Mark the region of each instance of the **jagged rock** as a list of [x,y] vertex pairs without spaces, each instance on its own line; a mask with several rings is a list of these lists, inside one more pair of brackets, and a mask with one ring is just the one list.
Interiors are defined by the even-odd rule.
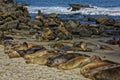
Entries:
[[68,5],[73,9],[71,11],[81,10],[79,9],[83,8],[93,8],[88,5],[82,4],[70,4]]
[[85,28],[81,28],[80,32],[79,33],[80,37],[92,37],[90,36],[94,33],[92,31]]
[[22,23],[20,24],[19,25],[19,29],[24,29],[22,30],[26,29],[30,29],[30,27],[23,23]]
[[11,21],[4,24],[0,26],[0,29],[3,30],[8,30],[13,28],[17,28],[19,23],[19,21],[17,20],[13,20],[15,21]]
[[96,23],[99,24],[104,24],[107,20],[107,18],[103,17],[99,17],[96,19]]
[[70,20],[69,21],[65,23],[65,26],[68,31],[72,31],[70,30],[74,29],[78,27],[80,23],[78,21],[74,21]]
[[43,24],[41,21],[37,20],[30,20],[32,21],[28,22],[28,25],[32,26],[31,27],[35,25],[39,26],[40,28]]
[[48,17],[53,18],[57,18],[58,15],[55,13],[50,13],[52,14],[48,14]]
[[116,27],[120,27],[120,21],[115,21],[114,27],[115,26]]
[[111,19],[106,20],[104,24],[107,26],[113,26],[115,24],[115,20],[111,18]]

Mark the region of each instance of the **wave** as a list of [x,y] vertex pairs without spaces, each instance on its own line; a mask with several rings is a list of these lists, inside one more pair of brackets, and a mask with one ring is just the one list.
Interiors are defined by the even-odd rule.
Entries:
[[94,6],[94,8],[83,8],[77,11],[71,11],[71,9],[68,10],[68,7],[39,7],[33,6],[29,6],[27,7],[30,13],[37,13],[39,9],[40,10],[44,13],[47,14],[51,13],[64,14],[71,14],[78,13],[86,15],[103,15],[116,16],[120,16],[120,7],[106,7],[108,8],[102,7],[98,7]]

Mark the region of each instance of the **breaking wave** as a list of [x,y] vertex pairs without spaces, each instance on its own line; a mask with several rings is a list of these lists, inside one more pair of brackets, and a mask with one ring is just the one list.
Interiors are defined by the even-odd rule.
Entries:
[[94,8],[83,8],[77,11],[70,11],[72,10],[67,8],[69,7],[39,7],[33,6],[29,6],[27,7],[30,13],[37,13],[39,9],[40,10],[44,13],[47,14],[51,13],[64,14],[71,14],[78,13],[88,15],[103,15],[116,16],[120,16],[120,7],[106,7],[108,8],[102,7],[95,7],[94,5]]

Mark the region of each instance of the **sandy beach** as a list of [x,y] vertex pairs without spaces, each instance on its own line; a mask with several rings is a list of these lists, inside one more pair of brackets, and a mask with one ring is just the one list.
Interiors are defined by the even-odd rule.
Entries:
[[[4,48],[1,44],[0,47],[0,65],[1,63],[0,68],[0,80],[91,80],[86,78],[80,74],[80,68],[78,68],[70,70],[58,70],[58,69],[40,65],[36,64],[26,64],[24,59],[22,58],[15,58],[11,59],[6,55],[8,54],[4,54]],[[97,55],[101,57],[103,59],[109,60],[111,61],[118,62],[118,64],[120,60],[119,56],[120,58],[119,47],[117,46],[111,46],[114,47],[115,51],[103,50],[97,50],[94,52],[80,52],[78,53],[86,54],[91,56],[92,55]],[[47,43],[50,43],[48,42],[39,42],[40,45],[41,44],[48,48],[50,47],[47,47]],[[93,39],[89,39],[90,42],[94,40]],[[33,43],[38,43],[37,41]],[[85,40],[87,41],[89,40],[87,39]],[[82,39],[84,40],[86,39]],[[32,39],[31,41],[33,41]],[[66,42],[68,42],[67,40]]]
[[86,78],[85,78],[80,74],[80,70],[79,68],[71,70],[62,71],[55,68],[51,68],[46,66],[42,66],[37,64],[26,64],[24,59],[22,58],[17,58],[9,59],[9,58],[5,53],[4,55],[4,50],[3,46],[0,45],[0,80],[91,80]]

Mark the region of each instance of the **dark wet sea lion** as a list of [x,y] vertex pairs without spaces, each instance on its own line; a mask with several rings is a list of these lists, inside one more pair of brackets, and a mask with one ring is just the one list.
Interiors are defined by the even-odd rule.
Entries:
[[75,53],[71,53],[69,54],[61,54],[57,56],[49,58],[46,65],[50,67],[53,67],[58,66],[58,65],[67,61],[80,55],[80,54]]
[[106,41],[106,43],[114,45],[116,45],[120,43],[120,39],[118,38],[113,37],[113,39]]
[[13,53],[9,54],[9,57],[12,58],[18,57],[18,53],[21,57],[23,57],[27,54],[33,54],[38,51],[42,50],[46,50],[46,48],[40,45],[36,46],[32,46],[34,47],[29,48],[26,50],[18,50],[14,52],[16,53],[12,54]]
[[37,51],[42,50],[46,50],[46,48],[40,45],[36,45],[38,46],[34,46],[26,50],[26,54],[31,54],[36,52]]
[[79,56],[77,57],[76,57],[70,60],[65,63],[59,65],[58,68],[58,69],[62,70],[66,70],[73,69],[79,67],[82,62],[89,57],[83,56]]
[[9,36],[5,36],[4,32],[2,32],[2,34],[0,36],[0,40],[4,40],[2,41],[7,40],[14,40],[13,37]]

